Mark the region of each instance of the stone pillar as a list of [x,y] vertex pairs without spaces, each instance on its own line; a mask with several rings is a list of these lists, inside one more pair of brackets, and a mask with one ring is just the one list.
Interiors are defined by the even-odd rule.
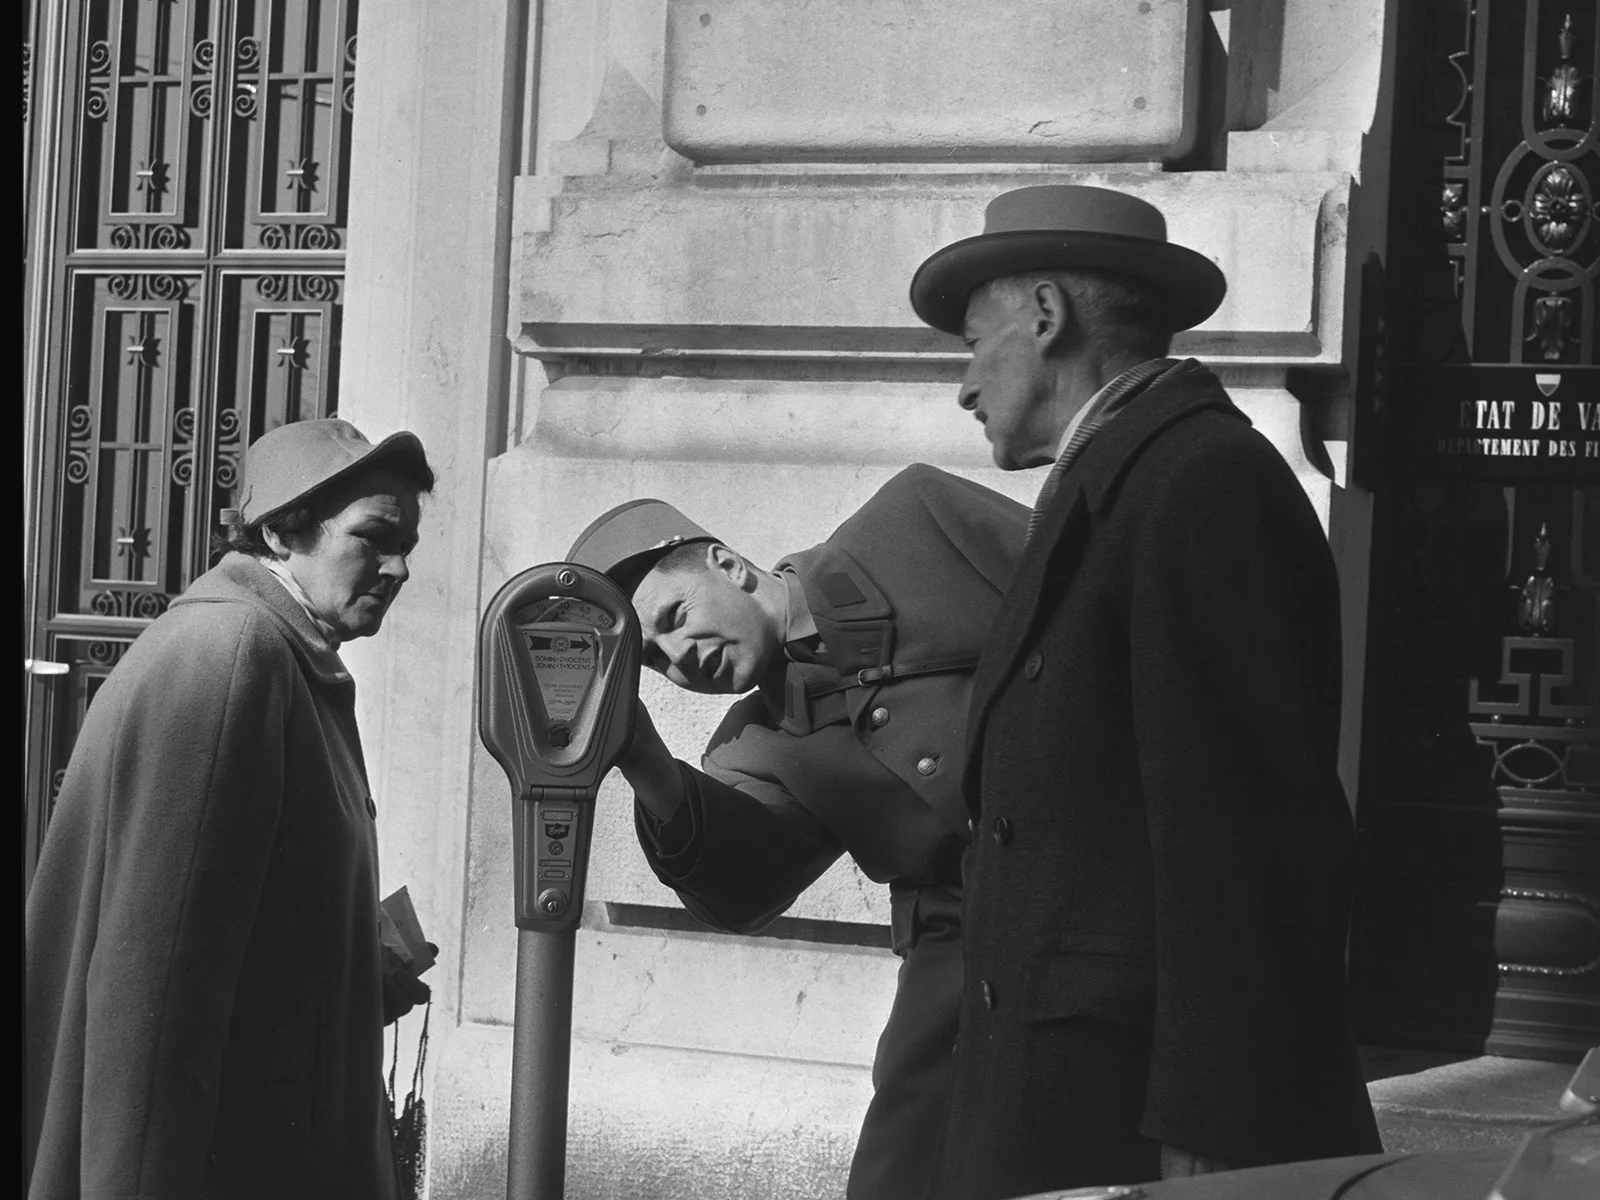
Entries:
[[[506,1102],[510,1055],[490,1063],[465,1109],[437,1081],[458,1057],[463,894],[468,887],[466,847],[473,764],[476,621],[482,600],[480,554],[485,467],[504,442],[510,356],[505,334],[509,219],[514,171],[518,170],[525,5],[517,0],[365,0],[359,16],[360,81],[354,109],[346,314],[343,334],[341,414],[374,438],[405,427],[420,435],[439,477],[436,493],[424,503],[420,545],[411,560],[412,577],[379,635],[342,651],[358,683],[358,713],[377,810],[384,890],[407,884],[424,928],[441,949],[440,964],[427,977],[436,998],[430,1024],[430,1155],[436,1195],[503,1196],[504,1183],[454,1191],[438,1185],[487,1142],[504,1148],[504,1120],[480,1128],[472,1119],[476,1105]],[[419,1015],[402,1021],[401,1073],[408,1077]],[[486,789],[486,797],[505,805],[503,785]],[[493,916],[509,925],[507,906]]]

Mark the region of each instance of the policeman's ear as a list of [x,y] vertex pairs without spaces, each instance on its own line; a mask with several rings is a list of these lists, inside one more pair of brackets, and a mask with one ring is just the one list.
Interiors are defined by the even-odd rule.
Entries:
[[742,556],[728,547],[712,543],[708,550],[708,566],[721,575],[741,591],[754,592],[758,581],[758,574]]

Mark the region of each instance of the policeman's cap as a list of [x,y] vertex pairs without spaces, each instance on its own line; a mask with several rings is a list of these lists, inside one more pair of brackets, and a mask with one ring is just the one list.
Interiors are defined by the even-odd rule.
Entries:
[[567,561],[592,568],[607,575],[630,596],[643,578],[658,561],[677,546],[698,542],[717,543],[719,539],[689,519],[672,505],[658,499],[645,498],[628,501],[605,512],[580,533],[566,556]]

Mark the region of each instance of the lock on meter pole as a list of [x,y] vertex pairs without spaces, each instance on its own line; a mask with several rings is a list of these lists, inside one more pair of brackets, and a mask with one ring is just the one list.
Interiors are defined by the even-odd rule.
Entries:
[[519,932],[507,1200],[561,1200],[564,1182],[573,967],[576,931],[581,916],[596,796],[602,779],[632,738],[642,647],[637,617],[628,599],[605,575],[575,564],[553,562],[522,571],[499,590],[482,618],[479,642],[479,734],[486,747],[505,770],[513,791],[515,919]]

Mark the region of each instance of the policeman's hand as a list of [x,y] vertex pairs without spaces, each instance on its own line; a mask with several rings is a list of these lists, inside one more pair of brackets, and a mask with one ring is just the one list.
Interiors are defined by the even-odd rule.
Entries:
[[643,700],[637,700],[635,707],[635,720],[633,736],[628,747],[616,764],[632,787],[638,800],[652,815],[664,821],[669,818],[681,799],[683,783],[674,758],[656,729]]
[[[391,1024],[420,1004],[426,1003],[431,997],[431,989],[417,977],[390,946],[381,946],[382,964],[382,995],[383,1021],[385,1025]],[[430,950],[437,956],[437,949],[429,942]]]
[[1161,1179],[1168,1179],[1226,1171],[1232,1169],[1221,1160],[1191,1153],[1174,1147],[1163,1145],[1161,1149]]

